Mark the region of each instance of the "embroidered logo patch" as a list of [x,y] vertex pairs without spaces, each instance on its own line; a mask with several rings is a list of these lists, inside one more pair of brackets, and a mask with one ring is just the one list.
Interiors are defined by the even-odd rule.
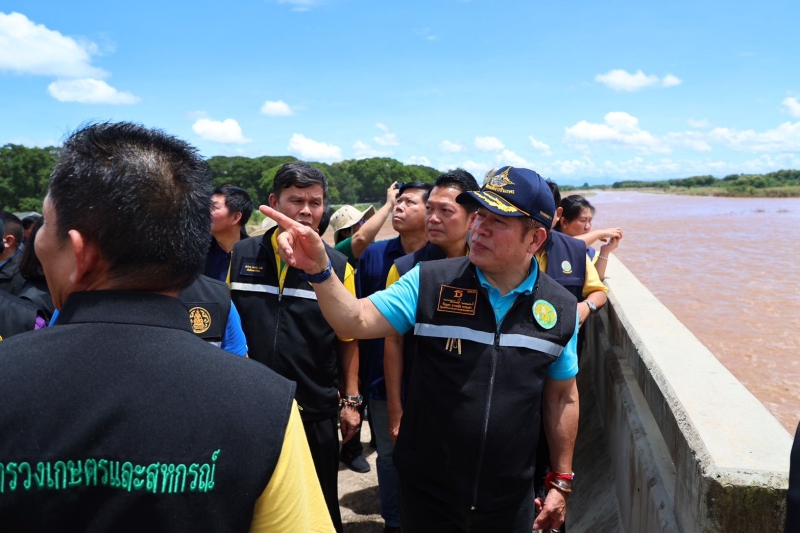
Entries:
[[570,262],[566,260],[564,260],[561,264],[561,266],[563,273],[567,274],[571,274],[572,272],[572,267]]
[[476,312],[478,294],[478,290],[474,289],[466,289],[445,285],[441,285],[439,298],[437,307],[437,311],[466,315],[473,316]]
[[515,184],[508,178],[509,171],[512,169],[508,168],[503,172],[492,176],[486,184],[487,188],[506,194],[513,194],[516,192],[512,189],[507,189],[508,186],[512,186]]
[[532,309],[534,317],[538,324],[545,329],[552,329],[555,325],[557,321],[557,313],[555,308],[550,302],[543,300],[537,300],[534,304]]
[[204,307],[194,307],[189,310],[189,317],[193,332],[198,335],[207,331],[211,326],[212,321],[210,313]]
[[240,275],[244,276],[259,277],[266,277],[266,263],[262,262],[252,261],[248,261],[246,260],[242,262],[242,266],[240,270]]

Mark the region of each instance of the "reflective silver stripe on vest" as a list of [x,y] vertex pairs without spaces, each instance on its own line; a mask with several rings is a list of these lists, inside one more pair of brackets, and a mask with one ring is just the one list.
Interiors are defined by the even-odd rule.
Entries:
[[284,296],[288,296],[309,299],[314,300],[318,300],[314,291],[297,289],[285,288],[283,292]]
[[219,348],[221,348],[221,341],[219,342],[209,341],[209,344],[211,344]]
[[518,334],[500,334],[500,345],[502,346],[526,348],[538,351],[559,357],[563,350],[563,347],[559,345],[546,340],[541,339]]
[[259,292],[278,295],[280,293],[278,287],[274,286],[260,284],[256,284],[237,282],[231,282],[231,290],[235,290],[251,292]]
[[[280,292],[278,287],[267,285],[236,282],[231,282],[231,290],[235,290],[251,292],[259,292],[278,295]],[[296,289],[285,288],[282,295],[293,297],[315,300],[317,299],[316,295],[313,291]]]
[[454,338],[474,341],[482,344],[491,345],[494,343],[494,336],[492,333],[473,330],[468,328],[455,326],[439,326],[430,324],[416,323],[414,329],[414,334],[421,336],[441,338]]
[[[414,335],[441,338],[454,338],[468,340],[491,346],[494,341],[494,334],[486,332],[478,331],[463,327],[451,326],[440,326],[421,323],[416,323],[414,329]],[[563,352],[563,347],[550,341],[518,334],[500,334],[499,346],[526,348],[546,353],[558,357]]]

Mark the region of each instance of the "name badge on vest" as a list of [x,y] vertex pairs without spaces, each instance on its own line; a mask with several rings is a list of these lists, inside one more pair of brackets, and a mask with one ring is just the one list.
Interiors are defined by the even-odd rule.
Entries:
[[259,277],[266,277],[266,263],[257,261],[252,261],[244,260],[242,264],[239,274],[242,276]]
[[478,290],[474,289],[464,289],[441,284],[437,307],[437,311],[466,315],[471,316],[475,315],[477,306]]
[[216,302],[212,302],[192,303],[188,302],[184,304],[189,309],[189,319],[192,330],[195,334],[204,339],[221,339],[222,335],[221,326],[222,322],[220,305]]

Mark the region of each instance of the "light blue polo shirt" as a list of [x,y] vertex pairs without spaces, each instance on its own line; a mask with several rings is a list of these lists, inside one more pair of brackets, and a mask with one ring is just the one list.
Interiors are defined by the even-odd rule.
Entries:
[[[404,334],[414,328],[418,302],[420,265],[418,264],[387,289],[372,294],[368,298],[384,316],[399,334]],[[499,290],[488,282],[480,269],[476,267],[479,282],[487,292],[499,327],[507,312],[519,295],[530,295],[538,277],[539,269],[537,261],[533,257],[529,276],[517,287],[502,297]],[[576,310],[576,326],[572,336],[560,355],[548,369],[548,376],[553,379],[564,380],[574,377],[578,373],[577,342],[579,323]]]

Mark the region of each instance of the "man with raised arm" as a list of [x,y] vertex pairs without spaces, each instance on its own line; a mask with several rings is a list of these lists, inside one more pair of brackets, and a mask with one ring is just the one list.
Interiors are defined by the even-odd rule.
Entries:
[[[533,254],[545,243],[556,208],[546,182],[532,170],[504,167],[495,172],[480,191],[461,193],[459,202],[480,204],[471,232],[469,257],[421,263],[386,290],[357,301],[332,274],[330,261],[318,234],[265,206],[260,209],[285,228],[277,244],[284,261],[314,277],[313,287],[322,312],[340,336],[371,338],[414,331],[416,355],[409,382],[407,399],[394,458],[400,477],[400,510],[403,531],[502,531],[519,532],[560,527],[566,515],[566,501],[571,488],[573,451],[578,423],[576,338],[578,321],[575,297],[539,270]],[[534,519],[533,477],[541,411],[544,416],[546,437],[550,443],[552,472],[547,483],[549,490],[539,515]]]
[[61,532],[145,531],[149,532],[248,531],[284,533],[333,532],[294,400],[295,385],[257,362],[225,353],[193,334],[186,308],[176,296],[202,269],[210,233],[210,170],[192,146],[163,132],[128,123],[92,124],[72,134],[62,146],[43,207],[45,221],[34,241],[54,303],[61,313],[56,326],[18,335],[0,343],[0,531]]

